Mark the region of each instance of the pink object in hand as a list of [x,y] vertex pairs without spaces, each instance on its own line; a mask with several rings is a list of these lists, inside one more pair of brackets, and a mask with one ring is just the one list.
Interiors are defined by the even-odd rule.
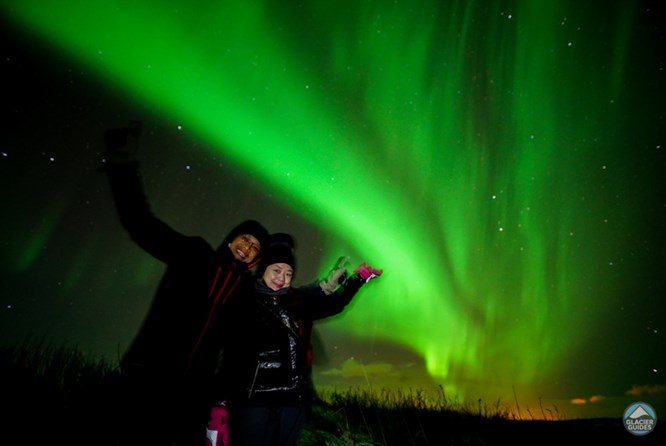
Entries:
[[225,406],[215,406],[211,408],[210,419],[206,431],[206,435],[205,446],[229,446],[229,434],[228,419],[229,409]]
[[367,282],[372,279],[382,274],[382,270],[376,270],[371,267],[364,262],[363,264],[356,269],[355,273],[356,273]]

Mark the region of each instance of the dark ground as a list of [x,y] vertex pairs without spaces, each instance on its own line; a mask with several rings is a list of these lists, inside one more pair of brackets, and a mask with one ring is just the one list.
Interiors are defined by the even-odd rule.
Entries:
[[[4,412],[0,417],[0,445],[46,444],[57,446],[123,446],[118,441],[118,427],[113,421],[129,402],[113,406],[117,371],[105,364],[87,360],[77,352],[39,344],[0,348],[0,404]],[[544,421],[517,421],[500,417],[489,418],[452,411],[431,411],[408,407],[397,409],[379,408],[351,398],[344,404],[315,406],[313,421],[304,433],[302,446],[427,446],[550,445],[666,445],[666,436],[658,420],[654,430],[643,436],[634,436],[625,429],[621,418]],[[147,428],[170,429],[170,426],[153,426]]]
[[564,420],[556,421],[517,421],[500,418],[485,418],[446,412],[388,411],[365,409],[362,417],[354,416],[355,409],[345,408],[346,417],[354,427],[354,432],[373,432],[369,436],[376,445],[393,446],[490,445],[542,445],[546,444],[567,445],[601,445],[605,444],[622,445],[666,445],[665,437],[659,422],[653,431],[643,436],[636,436],[626,431],[621,418]]

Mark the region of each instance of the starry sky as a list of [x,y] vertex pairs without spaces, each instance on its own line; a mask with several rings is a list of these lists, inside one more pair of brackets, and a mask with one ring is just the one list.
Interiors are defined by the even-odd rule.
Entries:
[[165,267],[132,244],[118,221],[105,177],[96,170],[103,156],[103,131],[140,119],[144,128],[139,157],[147,195],[155,214],[183,233],[202,236],[216,246],[228,230],[247,217],[259,220],[272,232],[289,232],[297,239],[297,286],[323,276],[340,255],[349,255],[352,267],[364,260],[386,272],[362,290],[343,314],[317,324],[315,382],[323,389],[362,388],[377,392],[444,391],[447,399],[468,403],[504,404],[539,418],[543,407],[566,418],[619,417],[630,403],[644,400],[666,415],[666,278],[665,111],[666,29],[660,1],[613,2],[599,9],[579,1],[250,1],[1,1],[4,130],[0,136],[0,290],[0,342],[13,343],[39,336],[115,363],[139,326]]

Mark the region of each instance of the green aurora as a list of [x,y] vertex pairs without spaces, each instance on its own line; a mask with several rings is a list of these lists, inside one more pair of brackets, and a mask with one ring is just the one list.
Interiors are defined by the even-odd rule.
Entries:
[[[366,340],[382,339],[422,356],[430,376],[448,392],[475,400],[478,394],[511,396],[512,386],[535,397],[586,350],[609,316],[599,303],[620,300],[629,287],[622,279],[620,259],[632,236],[643,228],[638,188],[626,176],[626,147],[636,143],[630,130],[640,124],[639,101],[628,89],[639,9],[637,2],[606,3],[603,13],[590,4],[574,1],[311,1],[307,2],[111,1],[2,1],[4,14],[26,32],[95,73],[120,94],[162,111],[165,117],[196,133],[240,169],[251,170],[258,180],[319,229],[339,239],[386,272],[373,286],[374,298],[362,299],[330,329]],[[328,245],[320,270],[324,271],[342,249]],[[27,268],[33,247],[24,248],[21,268]],[[40,246],[47,230],[30,243]]]

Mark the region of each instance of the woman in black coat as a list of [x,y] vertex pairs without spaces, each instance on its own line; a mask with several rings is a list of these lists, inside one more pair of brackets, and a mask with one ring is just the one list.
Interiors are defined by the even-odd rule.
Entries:
[[229,427],[232,446],[260,445],[296,446],[314,398],[314,389],[311,377],[312,365],[312,336],[313,322],[341,313],[364,284],[383,273],[363,263],[352,275],[347,275],[343,268],[338,268],[327,281],[296,288],[290,286],[295,270],[293,240],[288,234],[275,234],[265,253],[257,278],[244,294],[240,291],[224,310],[225,323],[220,324],[224,329],[224,346],[219,377],[218,399],[226,401],[229,411]]

